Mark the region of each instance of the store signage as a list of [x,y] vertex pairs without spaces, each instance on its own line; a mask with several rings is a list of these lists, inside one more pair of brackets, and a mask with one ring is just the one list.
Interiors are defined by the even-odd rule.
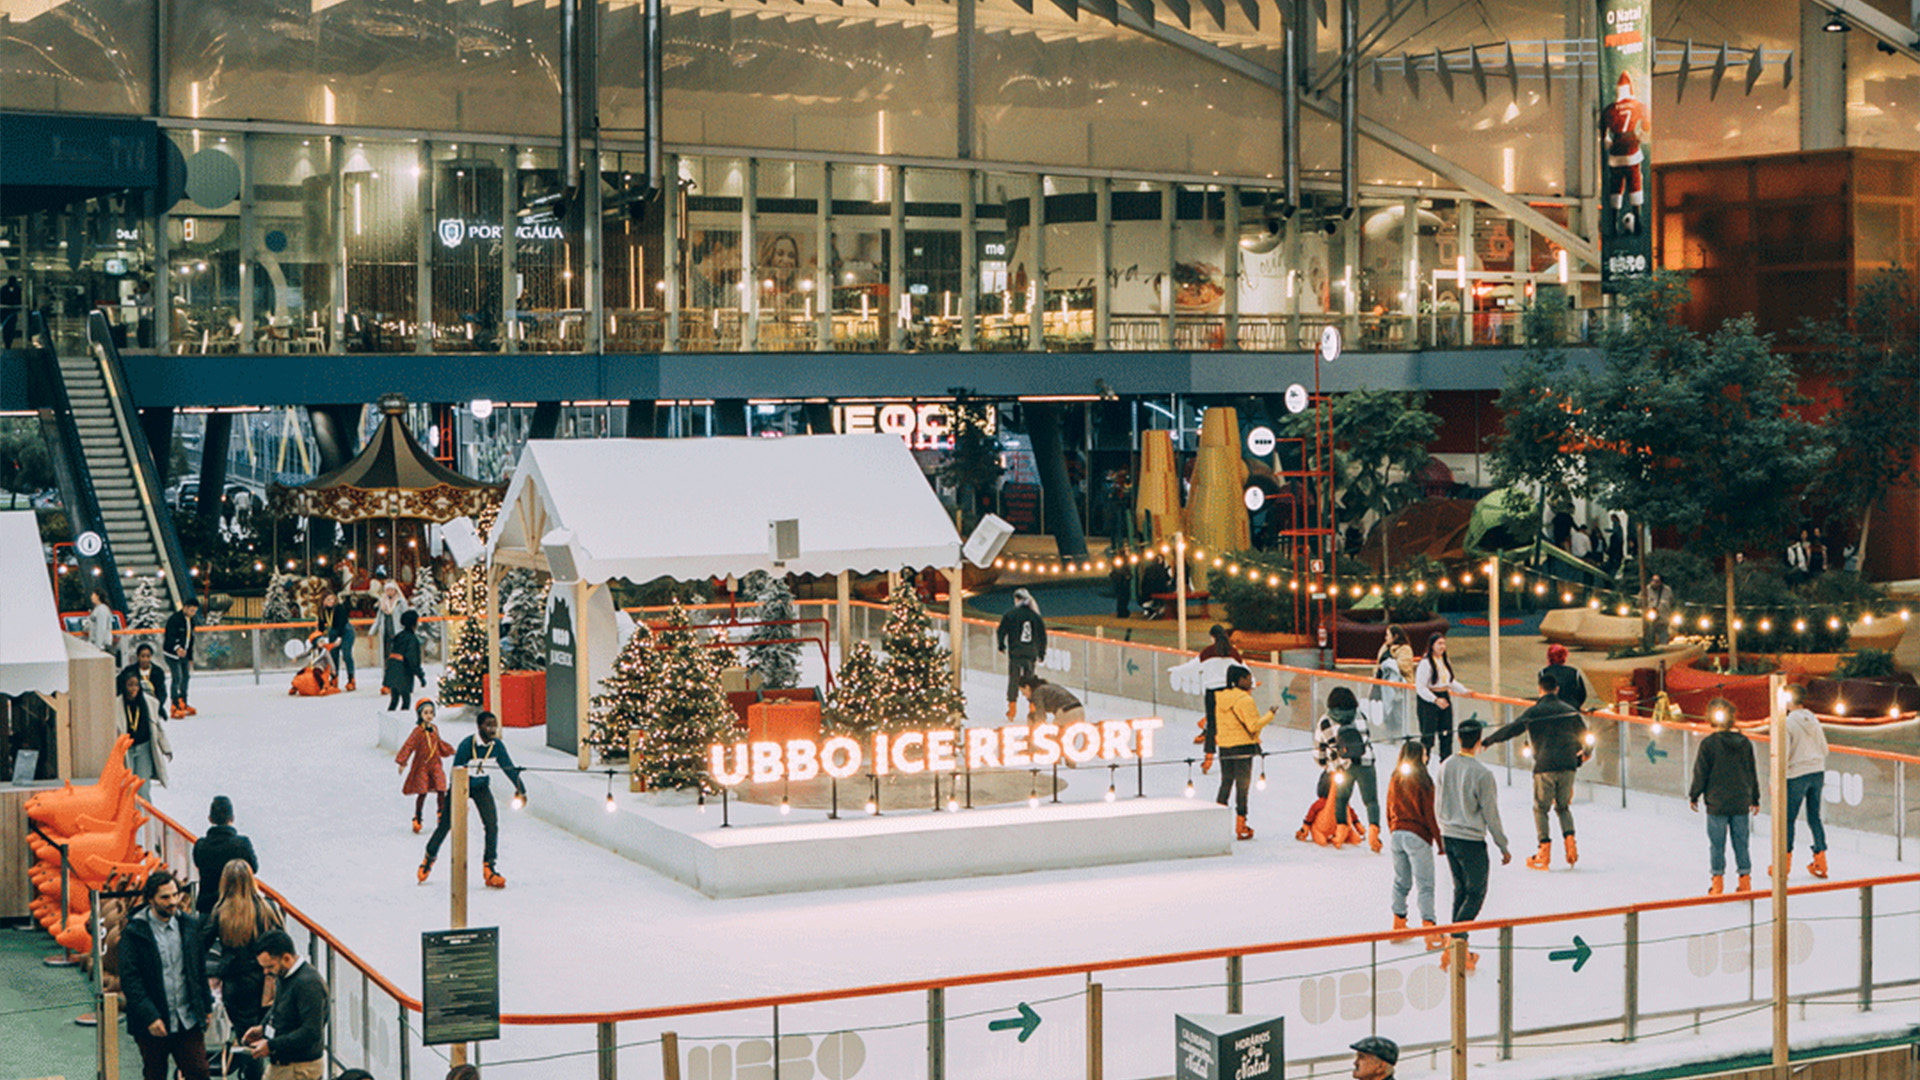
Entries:
[[138,243],[142,239],[140,230],[115,227],[114,232],[115,241]]
[[1270,427],[1261,425],[1253,427],[1247,434],[1246,441],[1248,453],[1256,457],[1265,457],[1272,454],[1277,444],[1276,434]]
[[[845,434],[884,433],[900,435],[915,450],[949,449],[952,445],[950,408],[941,404],[853,404],[834,406],[833,411],[834,432]],[[984,434],[990,437],[997,431],[996,411],[989,407],[986,411]]]
[[1284,1065],[1284,1017],[1259,1018],[1243,1015],[1175,1014],[1176,1057],[1176,1080],[1254,1080],[1281,1077]]
[[1309,403],[1309,396],[1304,386],[1298,383],[1289,384],[1285,392],[1285,404],[1289,411],[1296,414],[1305,411]]
[[1652,233],[1649,213],[1651,115],[1654,36],[1652,30],[1651,0],[1599,0],[1599,73],[1604,105],[1599,116],[1604,172],[1600,236],[1603,292],[1615,292],[1626,282],[1652,274]]
[[811,780],[823,774],[838,781],[870,770],[874,775],[940,773],[997,768],[1044,768],[1058,764],[1079,765],[1098,760],[1112,762],[1149,758],[1153,755],[1153,733],[1163,725],[1159,717],[1127,720],[1079,721],[1063,726],[1050,723],[979,728],[875,733],[867,743],[848,736],[790,740],[717,743],[710,746],[709,766],[713,778],[723,786]]
[[1009,247],[1008,241],[1003,237],[991,237],[981,236],[978,242],[978,250],[979,258],[982,263],[1004,263],[1008,257]]
[[[499,241],[505,231],[499,222],[451,218],[439,220],[436,233],[445,247],[450,249],[459,248],[466,240],[482,241]],[[514,229],[515,240],[523,242],[561,240],[564,235],[563,225],[556,223],[520,223]]]

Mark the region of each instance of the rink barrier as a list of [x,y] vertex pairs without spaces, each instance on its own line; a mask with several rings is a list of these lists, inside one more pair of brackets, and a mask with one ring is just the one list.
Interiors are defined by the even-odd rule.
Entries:
[[[765,1035],[689,1033],[706,1016],[749,1023],[744,1014],[765,1014],[775,1048],[800,1043],[844,1046],[853,1035],[881,1040],[902,1030],[922,1031],[927,1080],[947,1080],[958,1023],[1006,1013],[1014,1006],[950,1009],[950,994],[982,987],[1010,990],[1017,1000],[1044,1006],[1079,1003],[1087,1076],[1159,1076],[1159,1069],[1133,1062],[1114,1070],[1110,1042],[1127,1040],[1146,1021],[1126,1001],[1162,993],[1184,997],[1153,1016],[1162,1028],[1171,1011],[1288,1012],[1290,1047],[1297,1029],[1318,1021],[1305,1014],[1311,987],[1334,987],[1364,986],[1365,1027],[1351,1021],[1331,1042],[1341,1049],[1289,1056],[1290,1076],[1338,1072],[1351,1058],[1343,1043],[1362,1034],[1399,1034],[1404,1062],[1426,1055],[1440,1068],[1454,1038],[1421,1037],[1399,1022],[1381,1030],[1383,996],[1401,994],[1401,965],[1418,964],[1436,954],[1403,951],[1428,931],[1424,928],[1309,938],[851,987],[614,1011],[501,1015],[502,1026],[513,1028],[593,1027],[592,1044],[486,1065],[486,1075],[587,1075],[616,1080],[624,1050],[628,1076],[682,1077],[681,1047],[706,1070],[688,1080],[713,1080],[722,1049]],[[1644,1037],[1642,1022],[1667,1019],[1683,1023],[1665,1035],[1744,1017],[1771,1005],[1753,974],[1766,961],[1769,892],[1672,899],[1442,926],[1435,933],[1494,935],[1495,1021],[1465,1035],[1467,1048],[1483,1058],[1509,1060],[1516,1048],[1628,1044]],[[1806,988],[1793,999],[1802,1009],[1839,1005],[1866,1012],[1888,1001],[1883,992],[1920,986],[1920,873],[1792,885],[1789,922],[1804,929],[1812,950],[1813,925],[1858,921],[1857,976]],[[422,1005],[264,881],[260,888],[280,905],[310,961],[324,970],[334,998],[326,1048],[331,1068],[362,1067],[379,1076],[412,1080],[415,1056],[425,1053],[411,1016]],[[1619,955],[1620,1012],[1530,1022],[1515,1011],[1547,1000],[1573,1008],[1600,995],[1530,991],[1516,979],[1516,958],[1529,958],[1529,971],[1562,968],[1567,934],[1596,958]],[[1664,991],[1643,974],[1643,954],[1680,945],[1698,976],[1700,941],[1727,942],[1730,973],[1733,948],[1745,948],[1746,989],[1728,998],[1643,1008],[1643,990]],[[839,1001],[883,1004],[908,994],[925,1000],[910,1021],[782,1029],[782,1014]],[[169,865],[188,871],[193,833],[142,800],[151,817],[149,845]],[[1646,916],[1729,913],[1735,918],[1660,936],[1644,934]],[[1127,985],[1128,972],[1181,973],[1200,964],[1221,973],[1180,987]],[[1317,968],[1262,975],[1251,964],[1291,956],[1315,956]],[[1300,999],[1282,1011],[1272,1008],[1270,988],[1298,982]],[[591,1057],[592,1073],[554,1072],[552,1061]],[[1823,910],[1818,899],[1850,893],[1858,898],[1843,914]],[[1615,920],[1619,939],[1587,941],[1578,933]],[[1903,910],[1876,908],[1876,896],[1903,889]],[[1020,984],[1056,983],[1049,996],[1030,995]],[[1467,984],[1485,1015],[1485,979]],[[621,1024],[641,1027],[642,1037],[619,1042]],[[1383,957],[1381,947],[1398,943],[1403,952]]]

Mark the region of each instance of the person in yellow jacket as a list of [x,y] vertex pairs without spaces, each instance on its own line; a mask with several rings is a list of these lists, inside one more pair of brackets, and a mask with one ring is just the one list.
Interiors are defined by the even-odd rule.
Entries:
[[1221,806],[1227,806],[1230,793],[1235,795],[1236,837],[1243,840],[1254,838],[1254,831],[1247,825],[1248,797],[1254,758],[1261,753],[1260,733],[1274,719],[1275,709],[1260,712],[1252,697],[1253,676],[1248,668],[1236,665],[1227,672],[1228,686],[1215,694],[1213,722],[1205,731],[1205,755],[1202,765],[1203,772],[1210,771],[1217,749],[1222,773],[1216,800]]

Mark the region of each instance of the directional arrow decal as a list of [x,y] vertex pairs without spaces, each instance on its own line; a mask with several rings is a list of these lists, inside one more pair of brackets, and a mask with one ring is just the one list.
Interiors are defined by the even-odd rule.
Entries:
[[1128,675],[1135,675],[1139,670],[1139,666],[1133,659],[1129,658],[1126,662],[1125,668]]
[[1659,747],[1657,744],[1650,742],[1646,748],[1646,754],[1650,763],[1657,764],[1659,759],[1664,758],[1669,756],[1669,752]]
[[1569,949],[1550,951],[1548,959],[1554,961],[1572,960],[1572,972],[1579,972],[1592,954],[1591,947],[1577,934],[1573,939],[1573,948]]
[[1019,1016],[993,1020],[988,1023],[989,1031],[1019,1030],[1018,1042],[1025,1043],[1041,1023],[1041,1017],[1027,1003],[1023,1002],[1018,1005]]
[[1297,698],[1290,688],[1283,687],[1280,694],[1283,704],[1290,706]]

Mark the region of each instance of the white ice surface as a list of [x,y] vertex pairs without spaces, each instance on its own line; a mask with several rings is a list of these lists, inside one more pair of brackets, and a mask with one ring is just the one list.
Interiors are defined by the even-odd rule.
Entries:
[[[545,1013],[627,1009],[935,978],[1386,929],[1391,860],[1359,849],[1335,851],[1292,840],[1317,774],[1308,754],[1274,756],[1250,817],[1260,834],[1227,857],[717,901],[523,814],[503,809],[500,867],[510,884],[503,892],[473,887],[469,923],[501,926],[504,1010]],[[263,877],[408,993],[419,994],[420,932],[448,924],[447,859],[425,887],[414,882],[425,839],[410,832],[411,805],[390,754],[375,747],[383,698],[367,691],[316,699],[288,697],[282,677],[196,677],[198,716],[171,723],[173,786],[153,793],[158,807],[198,830],[212,795],[228,794],[260,857]],[[1696,895],[1705,885],[1704,825],[1680,803],[1632,812],[1587,801],[1576,804],[1582,857],[1577,869],[1542,874],[1520,865],[1533,840],[1527,777],[1500,789],[1515,862],[1495,869],[1483,918],[1502,918]],[[590,1032],[518,1028],[488,1058],[591,1045]],[[522,766],[569,768],[573,758],[545,748],[543,730],[508,730],[507,739]],[[1117,1077],[1171,1073],[1171,1009],[1142,1045],[1170,1047],[1114,1069]],[[968,681],[975,724],[998,718],[1001,684],[982,675]],[[1186,756],[1192,716],[1170,715],[1158,748],[1162,760]],[[1138,975],[1141,985],[1219,980],[1218,963]],[[1889,860],[1849,853],[1835,874],[1853,878],[1911,870]],[[1176,764],[1148,771],[1148,794],[1180,795],[1189,771]],[[1043,990],[1031,984],[965,999],[991,1008]],[[1350,952],[1317,964],[1311,954],[1290,954],[1288,969],[1306,974],[1352,961]],[[1822,948],[1813,962],[1857,972],[1853,952]],[[779,819],[770,808],[735,805],[737,825]],[[1757,883],[1765,884],[1766,819],[1753,836]],[[1287,1050],[1330,1052],[1302,1025]],[[1218,990],[1179,1002],[1191,1011],[1219,1011]],[[1096,799],[1107,777],[1080,775],[1074,795]],[[886,1018],[924,1016],[924,1004],[893,1000]],[[1095,700],[1091,719],[1142,714]],[[1268,749],[1299,749],[1304,736],[1269,734]],[[1618,976],[1600,974],[1590,985],[1618,1001]],[[1884,911],[1915,906],[1912,889],[1882,901]],[[955,1075],[1021,1075],[1021,1066],[1008,1064]],[[1436,897],[1444,920],[1450,890],[1442,863]],[[1380,953],[1405,960],[1417,950],[1383,945]],[[472,729],[455,722],[443,734],[455,743]],[[739,1031],[737,1015],[706,1030]],[[1834,911],[1858,901],[1836,893]],[[1212,784],[1195,772],[1204,799]],[[584,1062],[563,1074],[587,1075]]]

